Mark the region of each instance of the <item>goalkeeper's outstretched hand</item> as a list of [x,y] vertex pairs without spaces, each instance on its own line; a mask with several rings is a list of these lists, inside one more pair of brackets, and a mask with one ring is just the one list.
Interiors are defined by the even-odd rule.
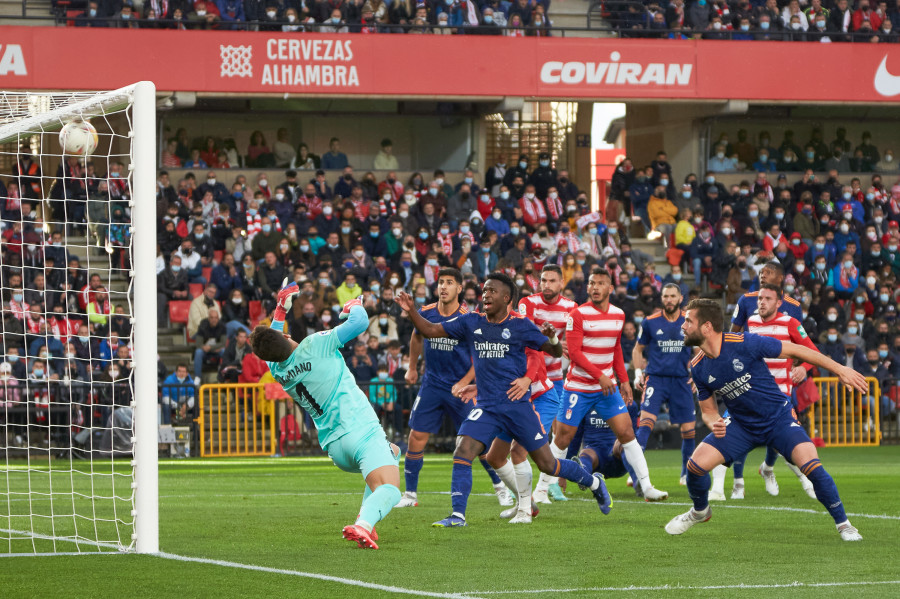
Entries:
[[299,287],[295,281],[288,284],[288,279],[286,276],[282,283],[282,287],[277,296],[277,306],[282,309],[286,314],[291,308],[293,300],[300,294]]
[[357,297],[347,302],[343,307],[339,315],[339,319],[344,320],[348,318],[350,314],[350,310],[355,306],[363,306],[361,297]]

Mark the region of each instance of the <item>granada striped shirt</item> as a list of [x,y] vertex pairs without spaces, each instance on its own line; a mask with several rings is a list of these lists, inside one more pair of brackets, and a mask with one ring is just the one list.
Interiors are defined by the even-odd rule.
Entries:
[[[570,311],[576,307],[576,303],[560,294],[554,303],[547,303],[539,292],[519,300],[519,313],[529,319],[540,328],[546,322],[550,322],[553,326],[559,339],[562,340],[565,333],[567,319]],[[562,357],[556,358],[546,354],[544,356],[547,374],[551,381],[563,380],[564,376],[562,364]]]
[[[774,338],[784,342],[790,342],[802,345],[818,352],[818,350],[809,338],[801,324],[794,318],[782,313],[776,313],[770,320],[764,321],[757,312],[747,320],[747,326],[750,332],[761,336]],[[791,372],[794,361],[790,358],[785,359],[779,358],[765,358],[765,362],[776,383],[782,392],[790,397],[793,387]]]
[[526,375],[533,381],[530,388],[532,401],[544,394],[554,386],[547,376],[547,371],[545,362],[543,357],[547,355],[540,351],[526,348],[527,366],[527,371]]
[[571,361],[564,386],[566,390],[580,392],[596,392],[602,390],[599,380],[599,372],[613,380],[626,381],[627,377],[621,345],[621,334],[625,319],[625,314],[621,309],[610,304],[605,312],[601,311],[590,302],[577,306],[570,313],[566,329],[569,355]]

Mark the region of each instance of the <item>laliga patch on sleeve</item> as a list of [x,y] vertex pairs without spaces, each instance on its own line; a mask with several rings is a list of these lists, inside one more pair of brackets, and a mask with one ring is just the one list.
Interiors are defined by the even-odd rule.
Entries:
[[519,305],[519,311],[520,315],[525,316],[527,316],[527,309],[526,305],[523,303]]
[[737,315],[738,317],[740,307],[738,303],[735,307],[733,314],[733,318],[737,318]]
[[808,334],[807,333],[802,325],[798,325],[797,329],[799,333],[802,338],[807,338]]
[[566,331],[572,331],[574,327],[574,323],[573,319],[570,315],[567,319],[566,324]]

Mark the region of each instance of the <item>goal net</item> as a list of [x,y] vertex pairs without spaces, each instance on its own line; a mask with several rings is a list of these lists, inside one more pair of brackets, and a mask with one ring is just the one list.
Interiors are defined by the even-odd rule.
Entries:
[[[2,304],[0,375],[0,553],[52,554],[115,551],[158,552],[157,489],[157,412],[155,300],[155,89],[146,82],[109,92],[0,92],[0,292]],[[98,144],[88,155],[70,155],[61,144],[60,130],[72,123],[88,122],[96,129]]]

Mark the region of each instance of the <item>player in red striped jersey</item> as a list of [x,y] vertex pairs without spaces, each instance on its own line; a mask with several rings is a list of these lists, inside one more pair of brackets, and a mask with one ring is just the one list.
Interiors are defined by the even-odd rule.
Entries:
[[[648,467],[641,447],[636,438],[626,404],[633,402],[633,395],[625,367],[621,343],[621,333],[626,316],[621,309],[610,304],[609,299],[612,286],[611,275],[604,269],[595,268],[590,276],[587,287],[589,302],[578,306],[570,312],[566,330],[569,355],[571,361],[565,383],[566,396],[557,415],[557,434],[550,451],[566,451],[582,421],[593,409],[605,420],[622,445],[626,464],[634,480],[639,482],[646,501],[659,501],[668,498],[668,493],[654,488],[650,480]],[[620,382],[618,388],[613,376]]]
[[[819,351],[809,338],[800,322],[790,316],[779,311],[782,301],[782,294],[779,286],[771,283],[762,283],[757,295],[757,313],[749,317],[747,324],[749,332],[768,337],[805,346],[814,351]],[[790,398],[794,385],[805,380],[809,365],[796,365],[791,358],[764,358],[768,368],[780,390]],[[763,462],[759,471],[765,482],[767,492],[774,496],[778,496],[779,490],[772,467]],[[789,467],[799,479],[804,490],[812,499],[816,498],[812,483],[794,464],[787,462]],[[744,499],[744,484],[736,478],[732,495],[732,499]],[[714,478],[724,477],[724,471],[714,469]],[[725,485],[717,479],[714,484],[717,488]]]
[[[565,343],[563,337],[569,312],[577,306],[575,302],[561,295],[563,284],[562,269],[557,265],[546,265],[542,268],[540,280],[540,292],[523,298],[519,303],[519,313],[533,321],[539,327],[548,322],[552,324],[559,338]],[[547,375],[552,383],[552,388],[540,394],[532,394],[533,403],[541,418],[542,424],[546,430],[556,431],[555,417],[558,411],[561,397],[564,395],[562,358],[557,358],[544,354]],[[550,498],[557,501],[567,500],[559,486],[557,478],[542,473],[533,495],[535,503],[550,503]],[[553,454],[559,459],[565,459],[565,452],[559,455]],[[551,443],[551,451],[556,447]]]

